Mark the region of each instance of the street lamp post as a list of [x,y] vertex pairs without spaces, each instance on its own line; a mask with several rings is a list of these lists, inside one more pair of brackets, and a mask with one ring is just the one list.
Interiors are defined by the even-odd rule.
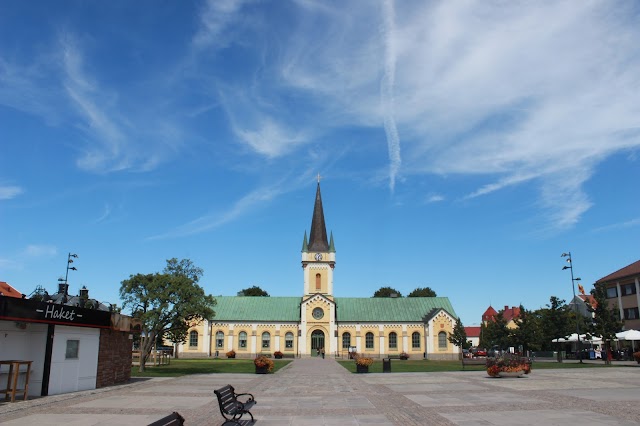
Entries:
[[[74,262],[73,259],[75,258],[79,258],[77,254],[68,253],[68,258],[65,277],[64,280],[64,292],[63,303],[66,303],[68,299],[68,276],[69,270],[77,271],[77,268],[70,265]],[[63,279],[59,279],[60,282]]]
[[580,281],[580,278],[574,278],[573,271],[572,258],[570,252],[565,252],[567,253],[562,253],[561,257],[567,257],[567,261],[569,265],[565,265],[562,269],[570,269],[572,285],[573,297],[572,303],[574,304],[576,317],[577,346],[577,354],[579,358],[579,362],[583,364],[582,355],[582,346],[580,336],[579,317],[579,313],[578,306],[575,300],[576,296],[575,287],[575,281]]

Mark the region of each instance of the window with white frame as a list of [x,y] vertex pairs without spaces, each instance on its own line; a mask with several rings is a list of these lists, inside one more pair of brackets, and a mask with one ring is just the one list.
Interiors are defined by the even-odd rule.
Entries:
[[198,332],[194,330],[189,333],[189,346],[192,347],[197,347],[198,345]]
[[446,349],[447,347],[447,333],[443,331],[442,331],[438,333],[438,347],[441,349]]
[[371,332],[367,332],[365,336],[365,345],[366,349],[373,349],[374,347],[374,334]]
[[247,346],[247,333],[243,331],[241,331],[238,338],[239,340],[239,348],[246,348]]
[[287,332],[285,336],[285,348],[288,349],[293,349],[294,345],[294,334],[291,332]]
[[393,332],[390,332],[388,338],[388,343],[389,349],[397,349],[397,333]]
[[216,334],[216,348],[223,348],[224,346],[224,334],[222,331],[218,331]]
[[349,332],[345,332],[342,336],[342,348],[345,349],[349,349],[349,348],[351,345],[351,335]]
[[270,348],[270,335],[268,332],[264,332],[262,335],[262,347],[263,349],[267,348],[266,349]]
[[419,332],[413,332],[412,335],[412,348],[415,349],[420,349],[421,345],[421,337]]

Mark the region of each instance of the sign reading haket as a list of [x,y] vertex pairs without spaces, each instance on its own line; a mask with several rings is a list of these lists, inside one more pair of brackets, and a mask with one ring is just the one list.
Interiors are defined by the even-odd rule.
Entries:
[[57,324],[66,324],[79,326],[105,328],[110,328],[111,324],[111,313],[109,312],[64,305],[36,301],[24,299],[11,298],[0,296],[0,319],[29,322],[35,322]]

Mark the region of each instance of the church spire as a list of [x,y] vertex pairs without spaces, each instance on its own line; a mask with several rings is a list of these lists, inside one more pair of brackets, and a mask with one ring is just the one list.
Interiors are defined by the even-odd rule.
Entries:
[[328,242],[324,216],[321,196],[319,178],[318,183],[312,220],[308,246],[308,250],[312,252],[329,252],[329,242]]

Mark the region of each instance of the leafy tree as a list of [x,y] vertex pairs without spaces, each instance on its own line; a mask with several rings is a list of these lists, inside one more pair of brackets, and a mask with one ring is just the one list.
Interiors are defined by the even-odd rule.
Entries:
[[163,336],[179,321],[189,322],[193,325],[198,323],[204,319],[211,319],[215,314],[213,310],[215,299],[210,295],[205,295],[204,291],[197,283],[203,271],[187,259],[179,261],[175,258],[167,261],[167,265],[163,273],[129,275],[129,279],[122,281],[120,289],[120,297],[123,302],[123,308],[129,308],[133,317],[140,320],[142,327],[140,339],[140,372],[144,372],[146,363],[155,341],[158,336]]
[[382,287],[375,292],[373,296],[374,297],[390,297],[394,294],[398,297],[402,297],[401,293],[397,290],[387,286],[388,287]]
[[537,312],[540,318],[540,336],[539,341],[541,345],[541,350],[558,350],[557,344],[552,342],[553,339],[566,336],[571,333],[572,327],[571,314],[569,311],[564,299],[560,299],[555,296],[551,296],[550,301],[546,308],[541,309]]
[[594,306],[590,308],[594,315],[592,323],[589,328],[589,332],[594,335],[601,336],[603,340],[605,348],[604,358],[606,363],[610,364],[608,356],[610,348],[611,341],[615,339],[615,334],[621,330],[623,325],[620,319],[617,307],[609,308],[606,291],[606,285],[597,283],[591,291],[595,301]]
[[423,288],[417,288],[410,293],[407,297],[437,297],[436,292],[429,287],[425,287]]
[[271,297],[270,296],[265,290],[264,290],[259,287],[254,285],[255,286],[241,290],[239,295],[246,296]]
[[173,354],[176,359],[178,358],[178,353],[177,346],[180,344],[185,344],[187,341],[188,331],[191,324],[179,317],[178,317],[173,320],[164,334],[164,338],[172,343],[174,347]]
[[[455,325],[452,334],[448,337],[448,341],[453,344],[463,349],[469,348],[470,344],[467,338],[466,332],[463,325],[462,321],[459,317]],[[462,352],[459,353],[460,359],[462,358]]]
[[480,346],[488,349],[496,345],[503,349],[508,347],[510,343],[510,331],[507,327],[507,322],[504,316],[504,312],[500,311],[494,318],[494,320],[490,321],[483,325],[484,329],[481,328]]
[[527,354],[530,349],[536,350],[539,349],[539,343],[537,338],[539,334],[540,322],[536,315],[532,312],[526,310],[521,304],[519,317],[514,319],[517,328],[513,329],[511,333],[511,341],[515,347],[522,347],[522,353]]

